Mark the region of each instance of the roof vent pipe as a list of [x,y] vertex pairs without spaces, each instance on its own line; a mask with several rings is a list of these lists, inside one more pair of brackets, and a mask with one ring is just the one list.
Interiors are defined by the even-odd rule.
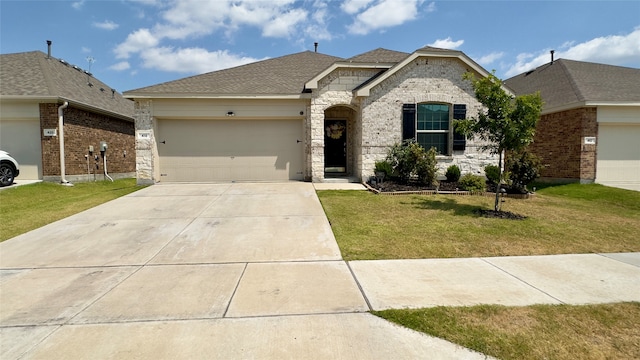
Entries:
[[47,59],[50,59],[51,57],[51,48],[52,42],[51,40],[47,40],[46,42],[48,47]]
[[317,52],[318,46],[318,42],[314,42],[314,52],[318,53]]
[[550,50],[551,60],[551,64],[553,64],[554,60],[554,56],[555,50]]

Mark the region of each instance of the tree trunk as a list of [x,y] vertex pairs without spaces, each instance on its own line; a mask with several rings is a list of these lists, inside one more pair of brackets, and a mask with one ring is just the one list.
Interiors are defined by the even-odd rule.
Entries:
[[500,211],[500,192],[501,188],[502,168],[502,151],[500,151],[499,154],[499,161],[498,165],[499,169],[499,175],[498,184],[496,185],[494,210],[497,212]]

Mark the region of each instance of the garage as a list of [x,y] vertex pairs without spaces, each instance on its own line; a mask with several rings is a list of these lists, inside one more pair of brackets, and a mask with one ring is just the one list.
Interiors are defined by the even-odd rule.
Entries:
[[640,140],[640,124],[600,124],[598,131],[597,156],[596,182],[606,185],[640,191]]
[[241,181],[276,181],[303,180],[303,122],[299,119],[292,120],[254,119],[197,120],[179,119],[158,119],[156,140],[158,148],[160,175],[160,182],[218,182]]
[[20,166],[20,174],[17,180],[37,180],[42,179],[42,156],[40,138],[40,119],[30,119],[12,120],[3,118],[0,134],[0,148],[5,151],[9,152],[18,162]]

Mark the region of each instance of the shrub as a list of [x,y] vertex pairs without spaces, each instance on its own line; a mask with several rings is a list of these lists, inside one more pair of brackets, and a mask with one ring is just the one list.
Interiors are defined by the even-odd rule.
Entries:
[[391,177],[393,173],[393,169],[391,164],[387,161],[385,160],[381,160],[383,161],[376,161],[375,163],[375,167],[374,171],[377,172],[384,172],[387,177]]
[[460,178],[458,184],[462,190],[473,192],[484,192],[486,189],[486,182],[484,177],[467,173]]
[[445,176],[448,182],[456,182],[460,179],[461,173],[460,168],[456,165],[452,165],[448,167],[446,171]]
[[423,147],[413,140],[406,140],[401,143],[393,145],[390,149],[387,157],[387,161],[391,166],[393,170],[393,174],[397,176],[400,182],[406,183],[415,175],[421,184],[432,185],[436,184],[437,162],[435,157],[436,153],[435,147],[426,151]]
[[486,165],[484,169],[485,173],[486,176],[489,182],[493,184],[498,184],[500,181],[500,169],[498,166],[494,165]]
[[426,185],[432,185],[437,186],[437,181],[436,177],[438,169],[436,157],[437,150],[433,147],[426,151],[424,151],[424,147],[420,146],[421,151],[418,152],[417,156],[417,160],[415,166],[415,172],[417,176],[420,183]]
[[526,190],[527,185],[534,181],[539,175],[542,166],[539,158],[533,154],[525,150],[524,151],[513,153],[508,157],[505,165],[509,172],[509,175],[514,187],[519,189]]

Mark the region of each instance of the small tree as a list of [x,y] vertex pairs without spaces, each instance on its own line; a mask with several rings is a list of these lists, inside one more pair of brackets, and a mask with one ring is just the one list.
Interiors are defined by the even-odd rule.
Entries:
[[[501,80],[496,77],[494,72],[486,77],[478,78],[472,73],[465,73],[463,78],[471,82],[477,99],[486,108],[479,111],[477,117],[456,121],[456,128],[468,137],[476,136],[487,143],[480,148],[483,150],[499,156],[498,166],[501,173],[503,155],[504,151],[518,151],[530,144],[533,140],[536,126],[542,107],[542,101],[539,93],[518,96],[514,97],[503,88]],[[500,202],[499,200],[500,186],[497,187],[494,210],[499,211]]]

